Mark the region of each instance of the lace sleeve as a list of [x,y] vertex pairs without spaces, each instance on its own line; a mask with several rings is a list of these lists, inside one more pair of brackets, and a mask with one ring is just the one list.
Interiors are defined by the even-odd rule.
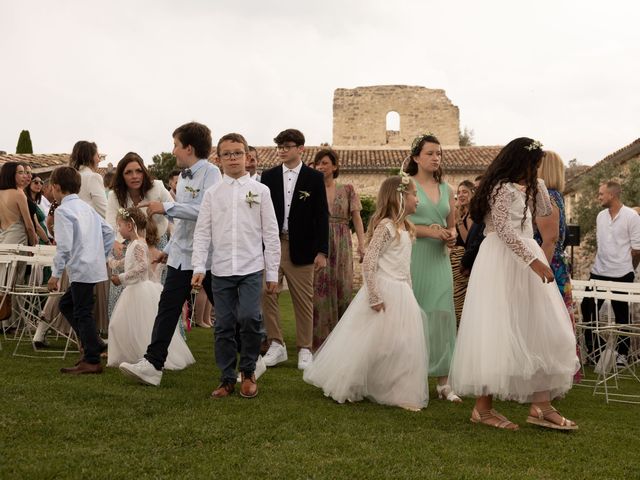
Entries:
[[545,184],[542,179],[538,179],[537,191],[536,200],[536,216],[542,217],[550,215],[552,212],[552,208],[550,196]]
[[126,268],[125,272],[119,275],[122,285],[131,285],[142,281],[148,279],[148,259],[147,250],[143,244],[137,242],[129,247],[133,249],[133,261],[129,269],[129,264],[126,264]]
[[521,237],[517,234],[510,222],[510,209],[512,201],[512,194],[505,185],[497,186],[497,192],[490,203],[491,213],[491,219],[497,235],[511,250],[527,264],[530,264],[536,257],[523,241]]
[[389,227],[390,222],[381,222],[376,228],[373,235],[364,257],[362,266],[364,279],[367,287],[369,298],[369,306],[377,305],[383,302],[382,296],[378,290],[376,278],[376,273],[378,266],[378,260],[381,254],[392,240],[393,235]]

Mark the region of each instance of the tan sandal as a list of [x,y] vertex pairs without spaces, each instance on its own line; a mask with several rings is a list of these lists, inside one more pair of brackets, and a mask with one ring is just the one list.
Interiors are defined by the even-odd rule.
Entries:
[[556,423],[548,419],[547,416],[552,413],[560,413],[552,406],[544,410],[537,406],[532,404],[531,406],[536,411],[537,416],[528,415],[526,422],[528,423],[546,428],[558,430],[577,430],[578,428],[576,423],[562,416],[561,417],[561,423]]
[[[472,423],[481,424],[500,429],[515,431],[519,429],[518,425],[512,422],[492,408],[486,411],[480,411],[474,408],[470,420]],[[490,420],[497,420],[497,422],[490,422]]]

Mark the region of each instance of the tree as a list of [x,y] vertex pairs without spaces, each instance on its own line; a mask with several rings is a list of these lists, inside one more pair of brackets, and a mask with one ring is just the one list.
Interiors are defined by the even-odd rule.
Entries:
[[461,147],[471,146],[475,146],[474,135],[474,130],[464,126],[464,130],[459,133],[459,143]]
[[33,154],[33,149],[32,142],[30,136],[29,130],[22,130],[19,137],[16,149],[16,154]]
[[149,168],[150,173],[157,179],[162,180],[165,184],[168,182],[169,176],[172,170],[176,169],[176,157],[172,153],[166,152],[161,153],[153,156],[152,158],[153,164]]

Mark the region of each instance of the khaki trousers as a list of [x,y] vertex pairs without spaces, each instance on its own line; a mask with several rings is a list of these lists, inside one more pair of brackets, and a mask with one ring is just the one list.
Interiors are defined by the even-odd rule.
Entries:
[[306,265],[294,265],[291,261],[289,251],[289,241],[287,235],[281,235],[281,259],[278,277],[279,288],[276,294],[263,294],[262,303],[263,313],[268,339],[284,344],[279,307],[279,293],[282,287],[283,277],[286,278],[292,299],[296,324],[296,344],[298,349],[303,348],[312,349],[313,337],[313,307],[314,285],[314,264]]

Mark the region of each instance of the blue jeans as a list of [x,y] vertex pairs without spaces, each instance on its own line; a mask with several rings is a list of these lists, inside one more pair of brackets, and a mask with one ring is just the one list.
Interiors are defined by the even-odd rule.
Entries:
[[[216,310],[215,333],[215,353],[216,363],[221,372],[221,383],[236,383],[237,351],[240,355],[239,370],[244,373],[245,377],[249,377],[254,373],[256,361],[259,355],[262,337],[261,332],[261,316],[260,311],[263,283],[263,271],[250,274],[239,276],[218,277],[212,274],[211,283],[212,295]],[[236,328],[239,333],[240,345],[239,350],[236,339]]]

